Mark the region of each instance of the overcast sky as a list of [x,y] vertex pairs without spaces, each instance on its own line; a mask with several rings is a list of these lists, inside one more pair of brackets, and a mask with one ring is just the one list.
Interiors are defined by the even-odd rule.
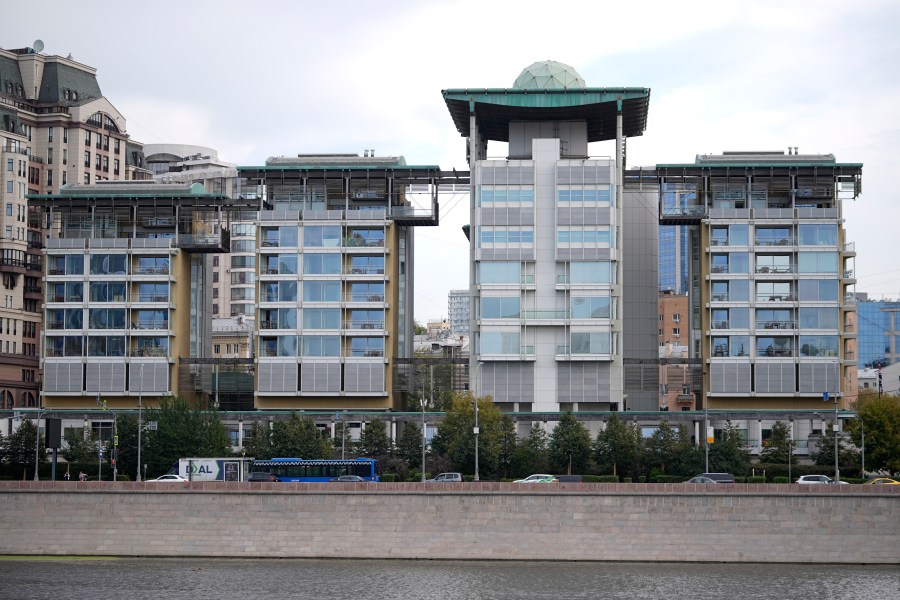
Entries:
[[[864,162],[863,195],[843,208],[849,240],[856,242],[857,289],[879,298],[900,298],[898,186],[888,183],[900,160],[900,4],[894,0],[791,2],[500,2],[463,0],[452,2],[273,2],[193,1],[144,3],[43,0],[10,4],[0,24],[0,47],[20,49],[42,38],[46,54],[68,56],[96,68],[101,91],[125,117],[132,138],[145,143],[185,143],[215,148],[221,159],[244,165],[262,165],[267,157],[317,152],[359,152],[373,147],[378,155],[404,155],[408,163],[466,169],[464,140],[455,131],[440,90],[459,87],[508,87],[530,63],[551,58],[574,66],[591,87],[651,87],[649,118],[644,137],[628,140],[629,166],[693,161],[696,154],[738,150],[781,150],[797,145],[802,153],[833,153],[839,162]],[[446,315],[447,290],[467,287],[468,246],[460,227],[468,221],[467,198],[443,198],[440,228],[416,228],[416,319],[424,321]],[[614,146],[608,143],[591,145],[591,155],[611,156]],[[488,155],[503,156],[506,147],[492,144]]]

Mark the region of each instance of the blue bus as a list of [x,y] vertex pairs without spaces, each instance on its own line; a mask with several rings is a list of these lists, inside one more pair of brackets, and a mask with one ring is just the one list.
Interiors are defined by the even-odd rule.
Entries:
[[306,460],[299,458],[274,458],[266,460],[254,460],[252,471],[266,471],[276,476],[280,482],[327,482],[336,477],[344,475],[356,475],[367,481],[381,481],[377,471],[378,461],[374,459],[362,458],[340,460],[320,459]]

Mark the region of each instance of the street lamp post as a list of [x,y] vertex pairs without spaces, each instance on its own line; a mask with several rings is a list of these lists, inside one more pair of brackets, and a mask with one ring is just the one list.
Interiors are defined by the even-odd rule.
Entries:
[[39,430],[40,420],[43,412],[39,410],[38,413],[35,426],[36,430],[35,454],[34,481],[39,481],[39,476],[38,472],[39,464],[39,451],[40,441]]
[[483,366],[483,362],[478,362],[476,369],[476,378],[475,413],[474,429],[473,429],[475,445],[475,453],[474,476],[473,480],[476,482],[480,481],[479,474],[479,445],[478,441],[479,431],[478,419],[479,409],[478,405],[479,401],[479,394],[482,390],[481,369]]
[[[834,450],[835,468],[834,473],[836,482],[840,482],[839,463],[839,451],[838,428],[838,394],[834,392],[834,402],[835,410],[833,431],[835,439],[834,444]],[[834,362],[835,366],[837,371],[838,362]],[[837,380],[837,372],[835,377]]]
[[705,464],[705,472],[708,473],[710,472],[709,467],[709,439],[708,441],[709,432],[708,407],[704,407],[704,432]]
[[141,471],[141,446],[142,438],[141,440],[142,430],[142,397],[143,375],[143,362],[140,366],[139,399],[139,415],[137,435],[137,471],[136,482],[142,482]]

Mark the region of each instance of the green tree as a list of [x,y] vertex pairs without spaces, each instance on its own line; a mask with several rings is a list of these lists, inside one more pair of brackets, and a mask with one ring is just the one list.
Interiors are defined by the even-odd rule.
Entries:
[[374,419],[368,423],[362,433],[359,446],[360,451],[365,457],[375,458],[387,455],[391,452],[392,448],[391,440],[387,434],[385,423],[379,419]]
[[542,473],[548,471],[548,458],[547,454],[548,436],[539,423],[533,423],[527,438],[516,445],[512,458],[510,475],[522,477],[535,473]]
[[258,421],[254,421],[250,428],[248,433],[244,440],[244,449],[245,455],[253,458],[262,460],[269,459],[274,457],[272,441],[271,429],[268,422]]
[[[116,429],[118,438],[118,451],[117,468],[119,477],[126,476],[131,480],[135,480],[137,473],[137,429],[138,423],[137,416],[131,415],[121,415],[117,417]],[[144,463],[143,444],[145,432],[142,431],[142,453],[141,458]],[[143,469],[141,473],[143,478]]]
[[710,472],[724,472],[739,476],[746,475],[750,470],[750,453],[745,448],[745,442],[740,432],[728,421],[725,428],[720,435],[720,439],[709,446],[709,456]]
[[81,430],[69,431],[65,437],[67,446],[62,450],[61,455],[67,462],[74,463],[88,463],[96,461],[98,456],[97,441],[90,428],[85,428]]
[[875,392],[862,393],[855,407],[862,425],[855,418],[846,423],[846,427],[854,444],[858,447],[862,446],[861,434],[863,426],[865,430],[865,457],[867,471],[886,471],[895,475],[900,474],[900,397],[883,394],[879,397]]
[[413,325],[414,335],[425,335],[427,332],[426,328],[417,320],[415,320]]
[[145,418],[147,422],[157,422],[157,430],[146,430],[142,436],[145,440],[142,453],[142,461],[148,465],[147,477],[155,477],[168,471],[180,458],[201,457],[227,457],[232,455],[230,439],[217,411],[213,409],[203,409],[182,397],[166,397],[161,400],[158,408],[145,410]]
[[22,467],[25,478],[30,478],[34,476],[35,453],[38,447],[38,460],[41,464],[46,461],[46,453],[39,450],[43,448],[43,435],[37,440],[38,431],[37,427],[29,418],[25,418],[14,432],[8,437],[6,447],[6,457],[9,464],[15,467]]
[[412,422],[406,422],[404,426],[398,441],[396,453],[406,464],[409,468],[416,469],[421,469],[421,463],[422,433],[421,427],[418,423]]
[[760,455],[760,462],[772,464],[788,464],[789,459],[794,465],[793,444],[789,425],[777,420],[772,427],[769,439],[765,443]]
[[619,418],[616,414],[612,414],[603,430],[598,433],[594,446],[594,456],[596,463],[603,468],[611,471],[613,475],[637,477],[640,471],[640,465],[642,453],[642,438],[635,422],[628,423]]
[[331,449],[326,439],[321,434],[312,419],[292,412],[288,419],[275,422],[272,429],[272,438],[273,452],[276,457],[293,457],[307,459],[318,459],[330,457]]
[[507,414],[502,414],[501,418],[500,429],[497,440],[498,442],[498,469],[497,476],[500,478],[509,478],[512,474],[514,457],[518,446],[518,437],[516,429],[516,425],[512,418]]
[[[833,425],[829,425],[820,439],[816,451],[811,452],[810,456],[816,465],[833,467],[835,462],[834,449],[835,451],[835,434]],[[837,440],[839,461],[839,467],[844,468],[849,468],[859,463],[859,454],[857,450],[851,447],[839,433]]]
[[673,468],[678,459],[678,453],[682,445],[681,435],[679,429],[671,427],[667,420],[662,420],[657,429],[646,441],[644,450],[645,468],[652,469],[658,469],[664,474],[678,475]]
[[354,454],[356,450],[356,445],[352,440],[349,427],[345,420],[341,419],[335,423],[335,433],[331,441],[333,448],[335,457],[340,459],[342,452],[345,456]]
[[[451,407],[446,412],[437,434],[433,439],[432,446],[434,452],[449,459],[460,472],[474,472],[474,460],[475,438],[473,434],[474,422],[474,403],[471,393],[461,394],[457,393],[454,397]],[[508,435],[509,423],[489,397],[478,398],[479,416],[479,476],[483,475],[487,478],[497,478],[511,457],[503,454],[510,446],[502,440]]]
[[577,472],[583,472],[587,466],[591,457],[591,437],[586,427],[569,411],[565,411],[551,434],[548,447],[549,453],[549,462],[552,468],[559,472],[566,472],[571,474],[573,469]]

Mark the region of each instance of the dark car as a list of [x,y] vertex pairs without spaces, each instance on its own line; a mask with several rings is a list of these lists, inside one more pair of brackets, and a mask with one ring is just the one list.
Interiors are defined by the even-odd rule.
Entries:
[[355,475],[343,475],[328,480],[331,482],[363,482],[367,480],[359,476]]
[[246,480],[249,482],[277,482],[278,480],[276,476],[271,473],[267,472],[251,472]]

